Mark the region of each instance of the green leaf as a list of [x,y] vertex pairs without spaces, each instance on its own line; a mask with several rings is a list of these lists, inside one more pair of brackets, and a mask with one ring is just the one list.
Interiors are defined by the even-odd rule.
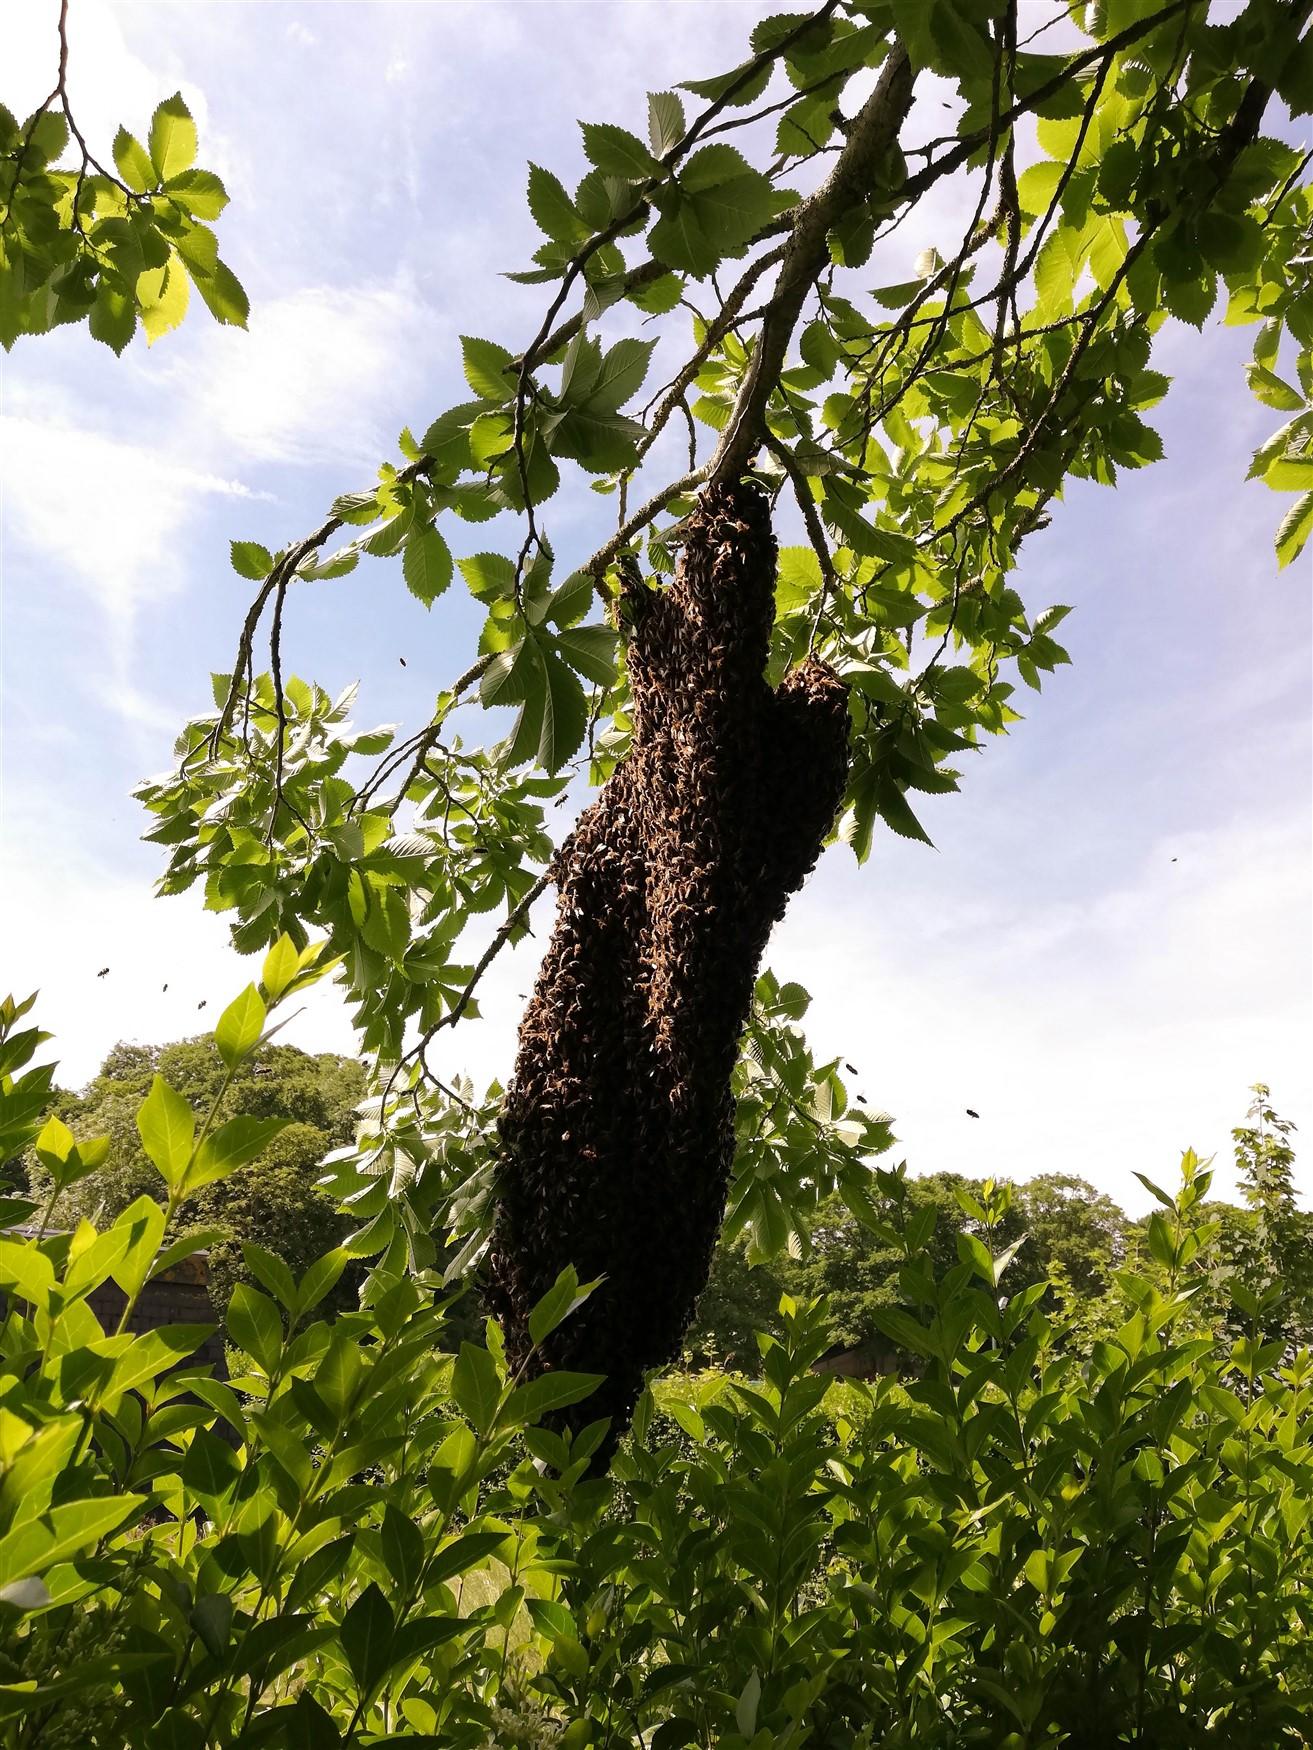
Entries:
[[572,626],[588,612],[596,591],[596,581],[591,574],[582,571],[571,574],[554,592],[548,603],[543,618],[551,624],[560,627]]
[[685,161],[678,173],[680,186],[688,193],[702,192],[731,181],[757,174],[743,154],[731,146],[720,144],[701,148]]
[[49,1512],[23,1522],[0,1540],[0,1585],[44,1571],[116,1530],[144,1504],[142,1496],[123,1494],[80,1500],[53,1507]]
[[461,1346],[452,1374],[452,1394],[457,1404],[478,1434],[485,1435],[492,1429],[501,1399],[502,1385],[496,1364],[488,1350],[465,1341]]
[[261,1118],[239,1116],[226,1122],[210,1133],[202,1143],[186,1179],[186,1189],[191,1194],[206,1184],[227,1178],[235,1171],[255,1160],[290,1121],[282,1118]]
[[598,1284],[594,1282],[581,1286],[573,1265],[566,1267],[558,1276],[553,1286],[536,1304],[529,1314],[529,1332],[531,1341],[536,1347],[575,1310],[585,1301]]
[[402,556],[403,574],[410,592],[428,608],[445,591],[452,579],[453,565],[451,552],[441,533],[431,525],[426,525],[412,531],[406,538]]
[[197,1600],[188,1618],[190,1625],[213,1658],[221,1660],[229,1643],[233,1617],[233,1601],[229,1595],[221,1593],[203,1593]]
[[473,1571],[506,1542],[505,1532],[472,1531],[463,1533],[452,1542],[439,1549],[432,1559],[426,1575],[429,1586],[449,1579],[456,1575]]
[[406,894],[397,886],[380,884],[371,875],[368,888],[369,902],[362,931],[366,944],[396,963],[400,962],[410,938],[411,920]]
[[532,1425],[552,1411],[580,1401],[589,1396],[602,1382],[604,1375],[552,1370],[518,1386],[511,1392],[506,1411],[506,1420],[515,1426]]
[[132,338],[136,328],[137,314],[134,300],[116,290],[106,277],[102,277],[97,288],[96,299],[88,318],[89,330],[93,338],[111,348],[119,356]]
[[1300,412],[1306,407],[1303,395],[1271,370],[1259,364],[1251,363],[1245,368],[1249,386],[1254,395],[1264,404],[1277,410],[1291,412]]
[[581,123],[585,153],[591,163],[605,175],[618,177],[630,181],[644,180],[660,173],[661,167],[638,137],[620,127],[610,124]]
[[822,576],[818,555],[811,546],[792,546],[779,549],[776,595],[778,613],[786,613],[796,610],[808,602],[822,586]]
[[156,1267],[166,1222],[165,1211],[155,1199],[142,1195],[116,1218],[114,1229],[128,1229],[130,1237],[126,1250],[111,1272],[112,1278],[128,1297],[137,1295]]
[[666,273],[644,286],[633,289],[627,295],[628,300],[645,313],[652,315],[665,314],[677,307],[683,294],[683,282],[676,274]]
[[619,637],[612,628],[600,625],[578,626],[561,632],[556,642],[556,647],[571,668],[595,684],[608,686],[614,681],[616,670],[615,655]]
[[643,435],[643,428],[637,422],[622,415],[602,410],[590,404],[572,407],[560,416],[553,433],[553,446],[558,454],[576,461],[589,472],[614,474],[632,465],[636,457],[636,445]]
[[933,846],[931,840],[907,803],[905,796],[894,783],[885,781],[879,787],[876,799],[877,810],[886,823],[900,836]]
[[284,932],[267,952],[262,968],[261,983],[267,1002],[272,1005],[286,992],[295,979],[300,968],[300,955],[290,936]]
[[165,193],[197,219],[210,220],[218,218],[228,203],[228,196],[220,178],[209,171],[190,169],[169,179],[165,185]]
[[675,92],[656,92],[648,94],[648,129],[652,152],[660,159],[682,139],[687,127],[683,102]]
[[156,179],[150,156],[138,140],[124,128],[120,126],[114,138],[112,149],[115,164],[123,181],[136,192],[142,193],[153,186]]
[[157,106],[152,118],[149,136],[150,158],[161,181],[167,181],[188,170],[194,162],[197,148],[196,128],[189,111],[179,92]]
[[273,568],[274,558],[266,547],[256,542],[235,540],[230,543],[231,564],[234,570],[242,577],[254,581],[263,580]]
[[216,1502],[236,1483],[242,1474],[240,1462],[230,1446],[209,1430],[201,1428],[194,1435],[181,1467],[181,1480],[185,1488],[209,1504]]
[[588,407],[602,411],[615,412],[636,393],[643,383],[656,342],[625,338],[617,342],[605,355],[587,396]]
[[649,244],[655,257],[668,266],[701,278],[712,271],[721,257],[703,225],[694,198],[680,196],[677,190],[669,193],[660,203],[662,215],[650,232]]
[[0,1237],[0,1282],[6,1290],[17,1290],[18,1294],[37,1308],[43,1307],[47,1296],[55,1283],[54,1271],[49,1259],[30,1241],[16,1241]]
[[46,1122],[33,1144],[39,1158],[61,1191],[96,1170],[107,1150],[99,1150],[100,1160],[96,1158],[96,1150],[88,1149],[91,1158],[85,1160],[69,1128],[54,1114]]
[[334,1248],[311,1265],[302,1278],[297,1288],[296,1315],[300,1317],[317,1306],[338,1282],[349,1260],[349,1254],[341,1248]]
[[[506,369],[513,364],[512,355],[504,348],[494,342],[469,336],[461,336],[461,345],[465,377],[472,391],[483,399],[501,405],[508,403],[514,396],[514,381]],[[427,434],[424,448],[429,449]]]
[[242,328],[246,327],[250,311],[249,299],[243,287],[225,263],[218,261],[210,274],[194,277],[198,292],[213,317],[222,324]]
[[1299,557],[1313,530],[1313,489],[1302,495],[1291,507],[1282,520],[1277,532],[1275,545],[1278,559],[1278,568],[1282,569]]
[[[535,646],[544,685],[541,698],[541,714],[537,735],[537,759],[547,772],[554,773],[573,756],[582,743],[587,727],[587,700],[579,681],[569,667],[557,657]],[[525,757],[521,736],[517,730],[514,740],[514,748],[518,757]],[[584,627],[562,635],[562,639],[575,637]],[[532,732],[526,723],[523,733],[527,738]],[[526,700],[526,718],[530,701]]]
[[139,275],[136,284],[136,292],[142,324],[149,344],[178,327],[185,317],[189,301],[189,277],[177,252],[171,252],[165,264],[158,268],[151,268]]
[[150,1269],[150,1280],[160,1277],[188,1258],[229,1238],[229,1229],[215,1227],[191,1230],[174,1241],[155,1257]]
[[584,241],[589,234],[589,229],[580,216],[563,185],[553,173],[532,163],[529,168],[528,201],[530,211],[536,223],[553,240],[573,245]]
[[457,560],[461,575],[469,586],[469,593],[479,602],[497,602],[515,590],[515,563],[501,553],[471,553],[470,557]]
[[408,1597],[421,1573],[425,1556],[425,1539],[418,1525],[389,1501],[385,1506],[380,1535],[380,1545],[385,1565],[401,1596]]
[[747,1679],[736,1703],[735,1722],[746,1743],[754,1737],[762,1689],[760,1673],[754,1666]]
[[145,1152],[171,1189],[180,1184],[191,1154],[195,1132],[195,1117],[191,1106],[157,1073],[153,1079],[150,1092],[136,1114],[136,1122]]
[[724,99],[730,107],[740,107],[752,102],[759,96],[769,82],[773,69],[772,62],[766,61],[756,68],[750,60],[725,73],[708,78],[681,82],[681,88],[714,102]]
[[231,1070],[236,1068],[258,1044],[267,1018],[266,1006],[255,985],[250,983],[223,1012],[215,1029],[215,1043],[225,1065]]
[[272,1375],[277,1367],[283,1344],[283,1328],[275,1302],[246,1282],[239,1282],[231,1297],[227,1315],[227,1330],[231,1341],[255,1359],[268,1375]]

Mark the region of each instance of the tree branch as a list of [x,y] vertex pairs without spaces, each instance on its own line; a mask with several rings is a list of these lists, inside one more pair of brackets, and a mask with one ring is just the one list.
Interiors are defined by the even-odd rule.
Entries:
[[772,302],[765,316],[755,352],[727,427],[708,469],[708,481],[730,483],[742,475],[761,440],[769,398],[784,365],[788,344],[805,300],[828,260],[828,233],[839,217],[868,198],[878,165],[894,141],[911,105],[913,77],[906,52],[900,45],[891,51],[874,91],[852,124],[848,139],[827,181],[796,210]]

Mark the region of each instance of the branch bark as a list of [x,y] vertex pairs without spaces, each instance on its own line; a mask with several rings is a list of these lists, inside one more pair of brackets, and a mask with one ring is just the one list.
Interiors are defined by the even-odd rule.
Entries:
[[829,260],[828,236],[836,221],[870,196],[878,166],[894,142],[911,106],[914,78],[906,51],[899,44],[891,50],[875,88],[856,118],[830,176],[798,209],[785,249],[775,290],[761,328],[754,355],[722,438],[709,466],[708,481],[716,485],[740,479],[762,439],[767,403],[782,371],[789,343],[806,298]]

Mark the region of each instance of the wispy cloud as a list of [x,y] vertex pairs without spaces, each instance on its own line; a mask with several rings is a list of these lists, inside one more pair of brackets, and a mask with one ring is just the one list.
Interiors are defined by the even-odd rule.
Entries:
[[393,403],[397,381],[422,370],[433,351],[449,339],[447,325],[424,306],[414,284],[404,273],[385,284],[308,286],[259,304],[252,312],[249,333],[209,329],[192,358],[178,368],[176,383],[187,412],[187,439],[205,452],[236,455],[252,462],[290,462],[310,465],[347,460],[372,462],[391,449],[396,433],[381,430],[381,412]]
[[5,588],[23,588],[39,564],[47,578],[52,571],[76,584],[113,625],[126,626],[143,600],[162,597],[182,587],[186,578],[178,563],[179,538],[200,500],[217,496],[245,498],[257,496],[241,481],[179,461],[177,451],[78,427],[60,420],[8,414],[0,417],[0,465],[5,481],[5,523],[10,544],[5,565]]

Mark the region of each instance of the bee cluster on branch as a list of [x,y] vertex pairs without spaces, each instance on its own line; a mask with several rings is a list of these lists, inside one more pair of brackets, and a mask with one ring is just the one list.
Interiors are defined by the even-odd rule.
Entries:
[[692,516],[673,586],[638,598],[627,659],[634,704],[633,746],[557,855],[558,919],[521,1029],[517,1064],[503,1111],[499,1215],[489,1255],[490,1299],[516,1365],[529,1353],[528,1314],[568,1258],[583,1279],[604,1278],[601,1288],[550,1337],[537,1363],[606,1374],[605,1384],[570,1418],[610,1416],[612,1444],[627,1425],[647,1370],[674,1357],[705,1282],[724,1207],[734,1145],[730,1078],[768,933],[815,862],[845,792],[849,725],[846,686],[826,664],[809,658],[772,691],[764,678],[773,616],[776,550],[766,498],[751,484],[707,488]]

